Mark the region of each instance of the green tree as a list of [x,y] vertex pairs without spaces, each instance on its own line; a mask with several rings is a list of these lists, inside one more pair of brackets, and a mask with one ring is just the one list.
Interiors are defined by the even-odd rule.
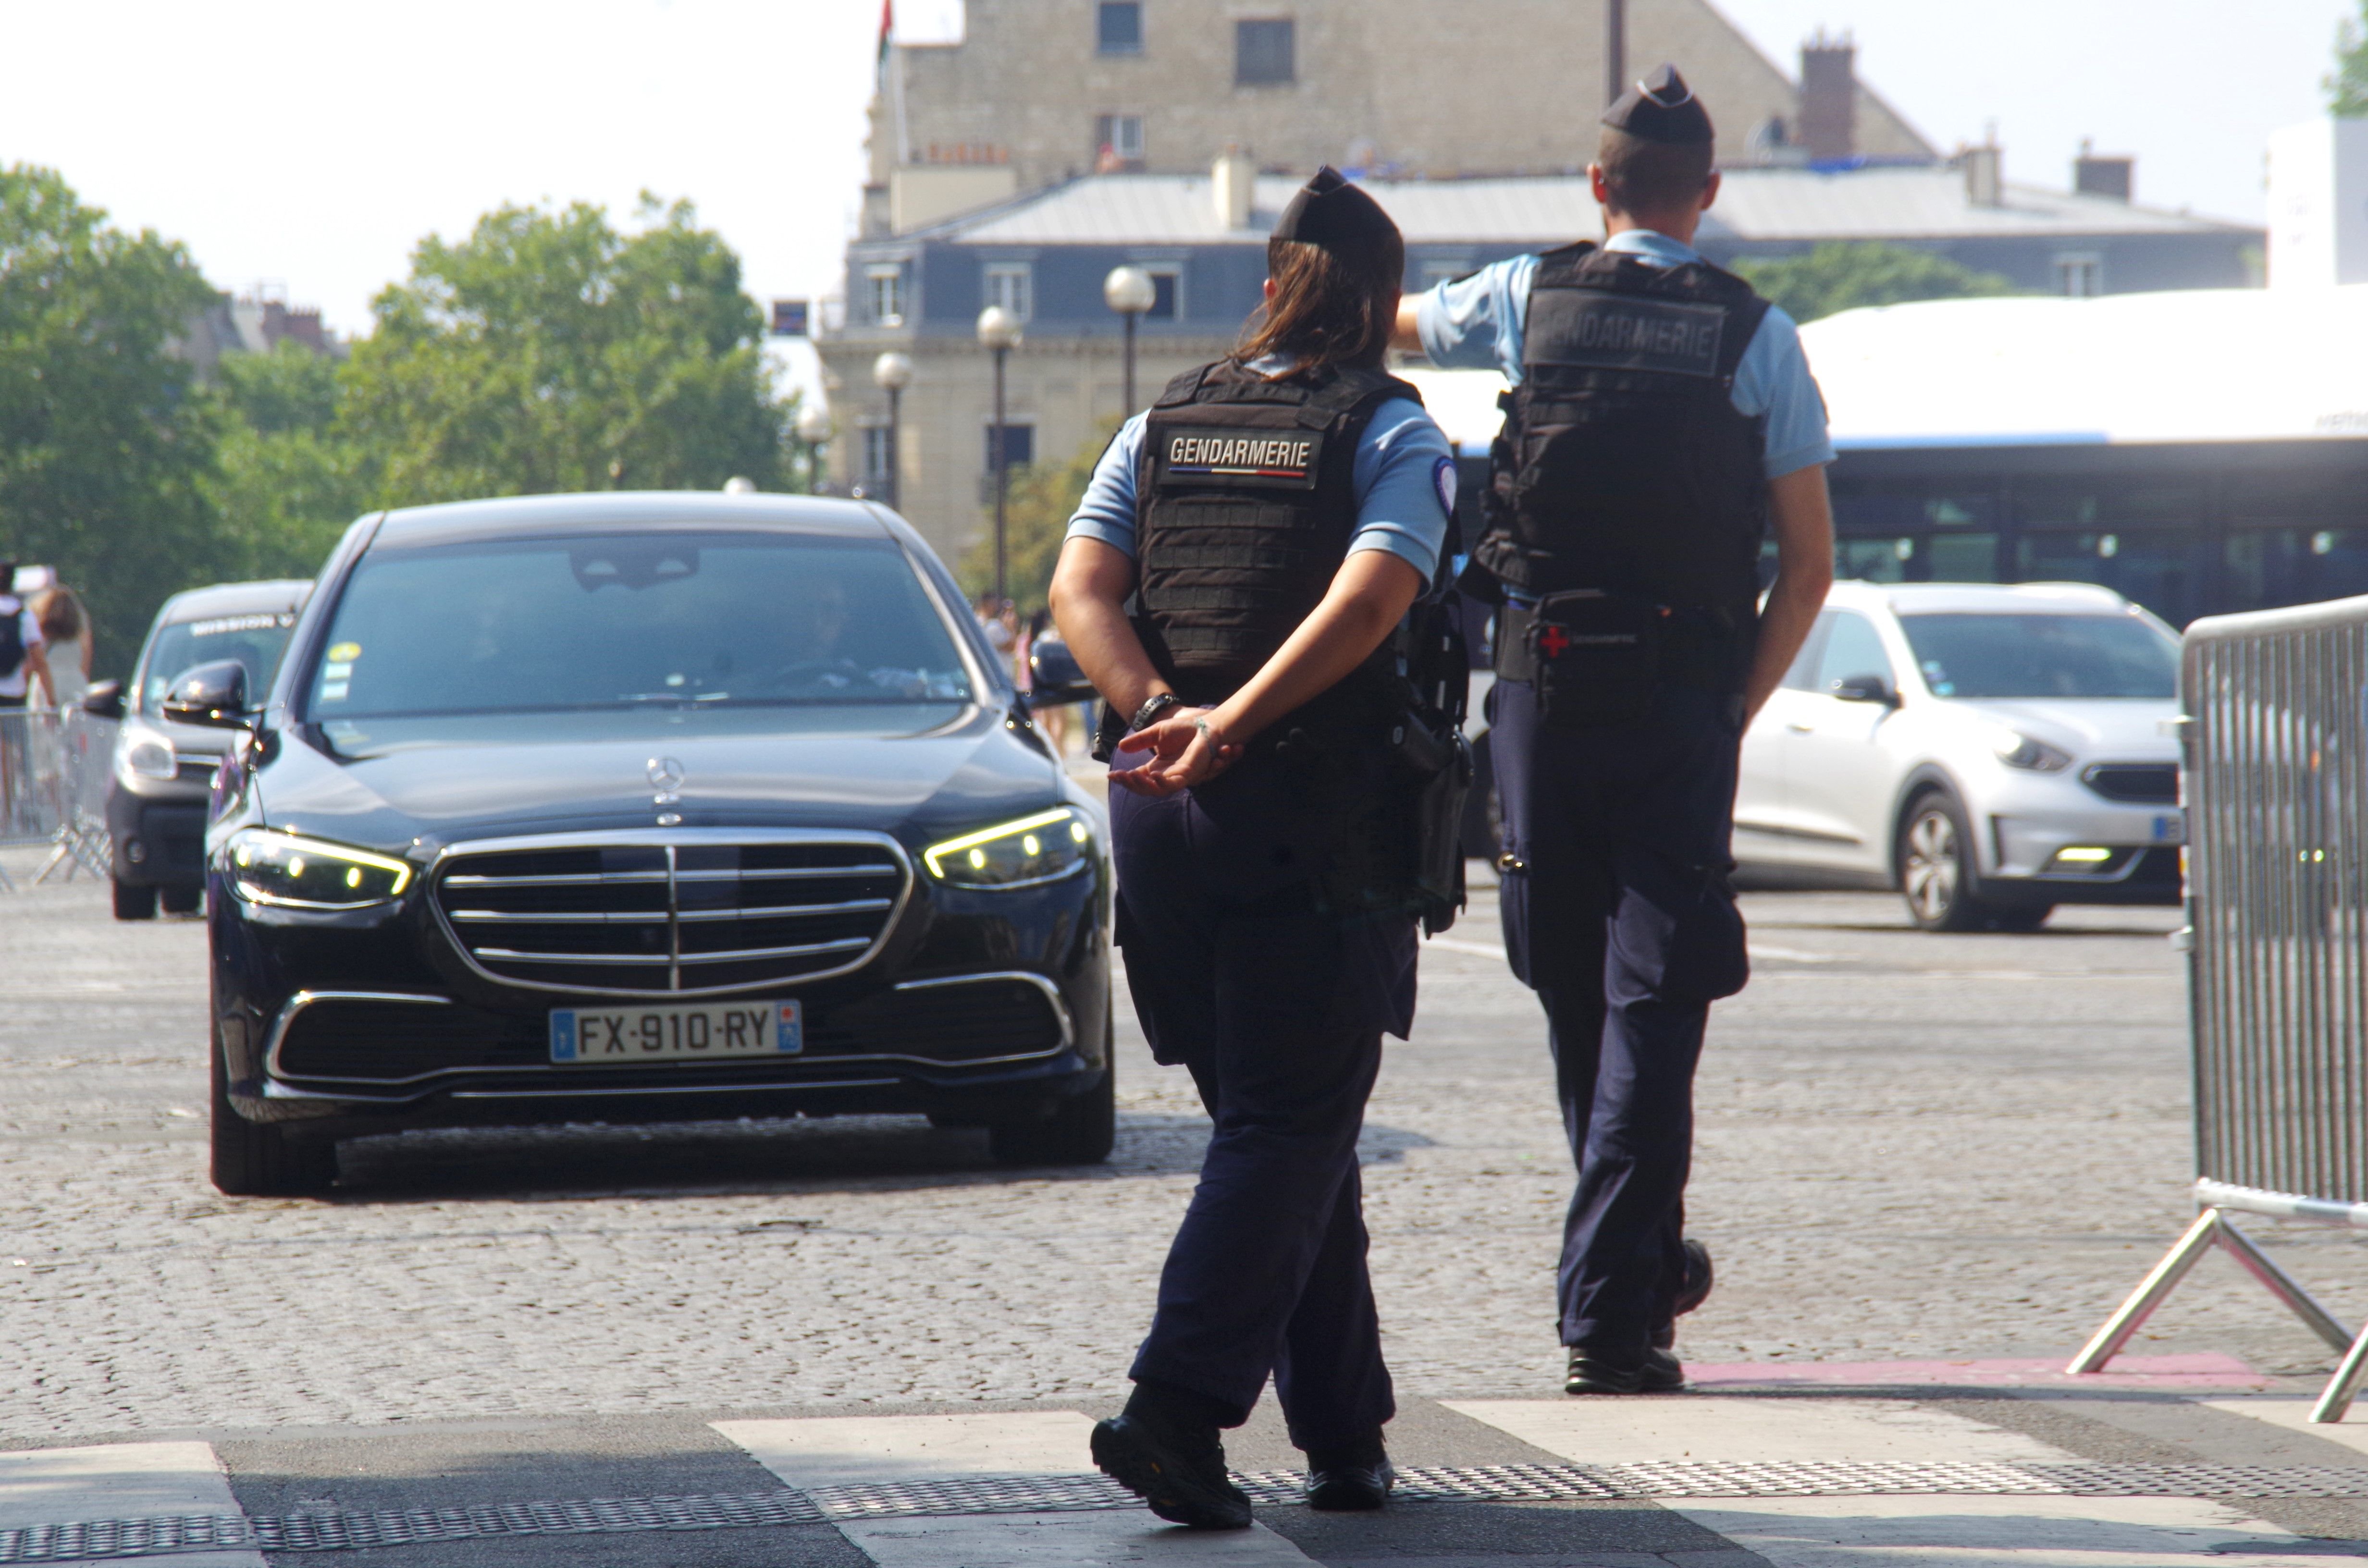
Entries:
[[1878,242],[1821,243],[1805,256],[1773,258],[1742,258],[1734,263],[1734,270],[1798,322],[1805,323],[1849,309],[1940,299],[2001,296],[2017,292],[2009,278],[1975,270],[1944,257],[1905,246]]
[[369,506],[369,494],[359,452],[335,431],[340,398],[338,363],[285,340],[268,354],[226,354],[220,362],[215,393],[223,415],[216,467],[205,485],[219,513],[225,574],[243,577],[308,576],[315,573],[345,528]]
[[[1024,618],[1046,604],[1052,574],[1071,519],[1117,422],[1105,419],[1094,437],[1061,466],[1016,468],[1009,472],[1006,532],[1008,591]],[[964,555],[957,575],[973,599],[993,590],[995,555],[991,511],[985,534]]]
[[2359,17],[2340,22],[2336,43],[2336,70],[2322,80],[2328,97],[2329,113],[2339,118],[2368,117],[2368,0],[2362,0]]
[[216,544],[215,513],[202,483],[213,459],[217,415],[209,400],[193,394],[191,367],[171,348],[188,320],[216,298],[180,244],[112,227],[52,170],[16,165],[0,169],[0,555],[51,563],[83,592],[93,615],[101,670],[124,675],[157,605],[171,592],[210,578]]
[[399,505],[507,494],[609,489],[715,488],[735,474],[777,490],[791,473],[784,403],[771,392],[761,359],[762,313],[742,289],[739,259],[714,233],[698,228],[689,203],[665,208],[644,196],[640,233],[620,234],[599,207],[579,202],[558,211],[507,206],[488,214],[457,244],[430,236],[415,250],[410,276],[374,301],[375,329],[347,362],[336,432],[358,448],[374,502]]

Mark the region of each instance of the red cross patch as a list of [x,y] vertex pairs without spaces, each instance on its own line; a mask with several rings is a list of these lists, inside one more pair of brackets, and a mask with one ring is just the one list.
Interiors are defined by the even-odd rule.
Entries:
[[1550,659],[1558,659],[1560,655],[1570,644],[1570,639],[1560,625],[1549,624],[1538,636],[1538,643]]

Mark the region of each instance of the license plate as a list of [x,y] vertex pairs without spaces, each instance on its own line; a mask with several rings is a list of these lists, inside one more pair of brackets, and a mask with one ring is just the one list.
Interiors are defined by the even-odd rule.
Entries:
[[2184,818],[2178,814],[2160,814],[2153,818],[2153,840],[2158,844],[2176,845],[2184,843]]
[[803,1051],[802,1004],[793,1000],[606,1008],[554,1009],[549,1015],[550,1060],[563,1064],[612,1064],[792,1055]]

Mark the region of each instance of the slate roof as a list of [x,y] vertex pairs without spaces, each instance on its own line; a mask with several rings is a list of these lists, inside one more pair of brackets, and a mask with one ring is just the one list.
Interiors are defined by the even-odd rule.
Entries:
[[[1732,169],[1702,230],[1704,238],[1757,241],[1997,237],[2252,232],[2248,226],[2083,195],[2009,185],[1999,208],[1976,207],[1967,200],[1962,172],[1944,165],[1865,167],[1836,172],[1779,168]],[[1229,231],[1219,222],[1208,176],[1110,175],[1082,177],[919,231],[918,236],[975,245],[1190,245],[1260,243],[1299,182],[1281,176],[1258,178],[1249,226]],[[1583,175],[1434,181],[1369,181],[1365,186],[1396,219],[1409,244],[1535,244],[1599,234],[1599,214]]]

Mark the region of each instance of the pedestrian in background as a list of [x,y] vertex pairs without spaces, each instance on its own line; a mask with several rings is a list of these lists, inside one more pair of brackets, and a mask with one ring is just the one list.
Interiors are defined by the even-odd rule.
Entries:
[[62,709],[79,704],[88,690],[95,648],[88,616],[76,593],[61,584],[39,593],[28,605],[40,630],[43,642],[45,694],[40,700],[47,706]]
[[37,682],[46,687],[50,678],[48,664],[42,651],[43,636],[38,617],[12,589],[17,568],[16,562],[0,559],[0,709],[24,709],[33,684]]
[[[1673,1324],[1710,1290],[1710,1255],[1681,1233],[1692,1138],[1692,1085],[1711,1001],[1740,990],[1748,974],[1743,926],[1728,875],[1739,738],[1810,632],[1832,575],[1832,527],[1823,466],[1833,460],[1822,407],[1791,320],[1690,244],[1719,189],[1711,118],[1674,68],[1664,66],[1606,112],[1590,178],[1608,239],[1497,263],[1439,286],[1401,308],[1397,339],[1441,366],[1498,369],[1513,388],[1466,587],[1498,605],[1488,711],[1501,814],[1500,905],[1509,964],[1543,1003],[1565,1126],[1578,1171],[1557,1279],[1568,1393],[1621,1394],[1683,1387]],[[1772,522],[1779,562],[1764,609],[1757,602],[1761,541]]]
[[1369,1278],[1356,1142],[1386,1033],[1406,1036],[1414,1006],[1415,922],[1395,873],[1391,721],[1406,712],[1389,637],[1434,577],[1446,528],[1450,447],[1411,388],[1381,369],[1404,276],[1403,241],[1373,200],[1327,167],[1293,198],[1271,234],[1267,308],[1234,355],[1180,376],[1111,442],[1071,523],[1051,592],[1059,630],[1114,713],[1133,715],[1110,773],[1117,929],[1135,1007],[1158,1062],[1187,1066],[1214,1124],[1198,1185],[1167,1260],[1124,1413],[1095,1427],[1093,1459],[1166,1518],[1205,1528],[1247,1527],[1251,1507],[1227,1476],[1220,1433],[1245,1421],[1271,1374],[1292,1439],[1308,1456],[1308,1503],[1325,1510],[1382,1507],[1393,1483],[1382,1430],[1395,1410]]
[[[1028,620],[1015,647],[1014,665],[1018,688],[1024,696],[1033,691],[1031,661],[1036,642],[1051,630],[1052,617],[1049,608],[1039,608]],[[1068,704],[1031,710],[1034,721],[1057,756],[1065,756]]]

